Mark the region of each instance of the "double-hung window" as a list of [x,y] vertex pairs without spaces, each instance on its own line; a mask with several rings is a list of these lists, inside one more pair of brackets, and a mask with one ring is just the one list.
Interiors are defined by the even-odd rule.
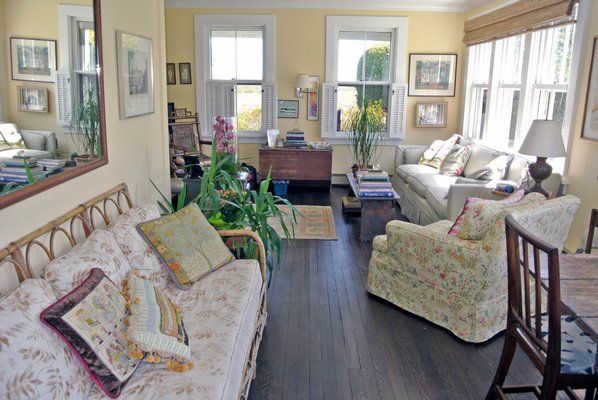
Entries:
[[59,25],[61,42],[60,51],[60,69],[57,76],[57,106],[59,123],[68,130],[70,116],[75,106],[89,100],[90,98],[97,99],[97,86],[98,88],[96,65],[96,43],[93,13],[92,7],[85,6],[59,5]]
[[322,137],[328,139],[343,139],[349,117],[355,108],[361,108],[372,102],[380,104],[385,115],[384,128],[390,138],[404,138],[405,118],[406,86],[402,84],[405,68],[407,24],[407,17],[346,17],[328,16],[327,20],[326,47],[326,79],[323,85],[322,112]]
[[197,15],[195,24],[198,47],[196,54],[198,70],[198,83],[197,87],[198,109],[202,119],[202,136],[211,136],[210,127],[215,116],[236,117],[239,140],[247,142],[252,138],[262,138],[267,128],[275,128],[276,86],[272,83],[274,79],[274,16],[201,16]]
[[468,54],[463,131],[464,135],[481,141],[493,147],[517,150],[533,120],[540,119],[564,120],[572,53],[575,24],[569,24],[468,47]]

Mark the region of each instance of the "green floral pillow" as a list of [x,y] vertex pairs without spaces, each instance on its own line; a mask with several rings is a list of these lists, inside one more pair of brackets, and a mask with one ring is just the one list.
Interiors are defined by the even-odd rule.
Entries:
[[423,154],[419,161],[419,164],[426,165],[433,167],[438,169],[449,154],[453,148],[454,145],[460,141],[460,135],[454,134],[451,138],[445,141],[435,140],[427,150]]
[[451,176],[461,176],[465,166],[470,157],[471,153],[471,146],[468,145],[463,147],[457,144],[453,148],[450,153],[443,162],[440,167],[440,173],[444,175]]
[[232,261],[234,257],[226,246],[217,232],[209,223],[197,205],[193,203],[175,213],[150,221],[138,224],[137,228],[160,258],[163,264],[167,267],[178,286],[183,289],[188,289],[201,278],[210,272]]

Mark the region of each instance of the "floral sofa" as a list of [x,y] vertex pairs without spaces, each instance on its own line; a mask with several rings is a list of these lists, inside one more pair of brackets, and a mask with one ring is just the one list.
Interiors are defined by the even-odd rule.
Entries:
[[570,195],[548,200],[538,193],[531,193],[518,202],[477,200],[478,205],[466,206],[460,226],[451,222],[444,220],[425,226],[399,221],[390,221],[386,227],[386,234],[375,237],[368,275],[368,291],[400,307],[447,329],[463,340],[470,342],[483,342],[506,328],[507,302],[507,273],[504,219],[509,212],[531,232],[562,249],[575,213],[580,203],[578,198]]
[[[40,312],[70,296],[64,293],[81,288],[97,267],[116,284],[132,270],[147,277],[176,304],[184,320],[193,366],[185,372],[174,372],[163,363],[138,362],[139,366],[115,396],[127,399],[246,399],[255,371],[257,353],[266,318],[264,253],[259,236],[249,231],[222,231],[223,236],[248,236],[257,241],[262,252],[259,260],[234,260],[204,276],[186,291],[175,287],[154,253],[136,231],[135,226],[141,221],[151,220],[159,215],[156,205],[146,204],[132,206],[126,186],[123,184],[74,209],[0,251],[0,268],[14,267],[20,284],[0,297],[0,362],[3,366],[0,376],[0,398],[100,399],[108,396],[91,380],[96,380],[83,365],[84,354],[76,354],[72,344],[66,344],[53,332],[40,322]],[[127,356],[124,350],[119,356]]]
[[[399,196],[398,202],[401,207],[401,213],[407,217],[409,221],[424,226],[444,219],[455,220],[468,197],[480,197],[490,199],[501,199],[493,191],[498,183],[509,184],[518,187],[526,184],[527,160],[517,155],[512,155],[486,147],[478,143],[461,140],[457,145],[458,135],[454,135],[451,139],[444,141],[435,141],[431,146],[423,145],[399,145],[396,150],[394,172],[391,179],[393,187]],[[549,192],[557,194],[562,176],[556,173],[542,183]],[[430,159],[423,163],[425,153],[433,150]],[[435,145],[446,146],[436,150]]]

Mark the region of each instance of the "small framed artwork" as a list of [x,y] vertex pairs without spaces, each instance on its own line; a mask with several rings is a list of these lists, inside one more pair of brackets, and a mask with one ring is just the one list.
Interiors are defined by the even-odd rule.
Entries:
[[187,62],[185,63],[179,63],[179,73],[180,83],[183,84],[190,84],[192,83],[191,72],[191,64]]
[[172,85],[176,84],[176,70],[175,63],[166,63],[167,83],[167,85]]
[[320,79],[319,76],[309,75],[310,88],[307,94],[307,120],[319,120],[319,107],[318,103],[319,99],[319,83]]
[[48,89],[37,87],[17,86],[18,96],[18,111],[46,113],[49,112],[48,105]]
[[119,87],[120,118],[124,119],[152,113],[154,112],[153,68],[152,49],[152,39],[121,31],[117,31],[117,60]]
[[57,68],[56,59],[56,40],[33,39],[10,37],[11,53],[11,62],[12,80],[18,80],[48,82],[52,82],[56,79],[54,72]]
[[582,138],[598,141],[598,36],[594,37],[592,57],[591,59],[590,74],[588,80],[588,84],[582,132]]
[[409,56],[409,75],[408,96],[428,96],[451,97],[455,96],[455,82],[456,76],[457,54],[421,54],[411,53]]
[[297,119],[299,115],[299,100],[278,100],[278,118],[290,118]]
[[447,102],[418,102],[416,105],[416,113],[415,126],[419,128],[427,127],[428,128],[439,128],[446,127],[447,113]]

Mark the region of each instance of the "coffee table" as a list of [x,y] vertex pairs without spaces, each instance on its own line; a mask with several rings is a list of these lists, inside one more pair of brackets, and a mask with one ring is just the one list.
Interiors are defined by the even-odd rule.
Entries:
[[365,241],[371,240],[377,235],[385,233],[385,226],[388,221],[395,219],[394,203],[400,197],[393,191],[394,197],[384,197],[380,198],[364,197],[359,197],[357,190],[357,182],[353,174],[349,173],[346,175],[350,185],[353,195],[359,199],[361,203],[360,240]]

